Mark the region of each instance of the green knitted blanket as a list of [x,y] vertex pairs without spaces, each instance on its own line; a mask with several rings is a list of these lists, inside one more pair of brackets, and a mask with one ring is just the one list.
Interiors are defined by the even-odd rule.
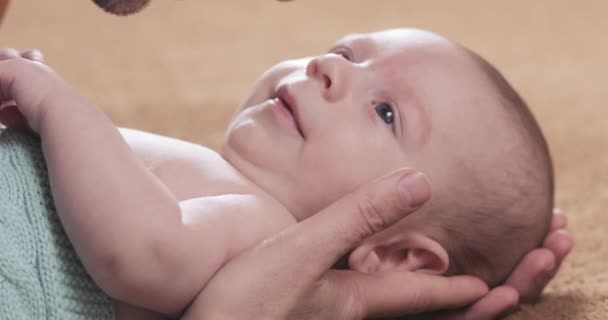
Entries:
[[113,319],[113,311],[109,298],[98,288],[83,268],[57,217],[51,196],[45,162],[38,137],[32,133],[10,129],[0,129],[0,319],[18,320],[23,319]]

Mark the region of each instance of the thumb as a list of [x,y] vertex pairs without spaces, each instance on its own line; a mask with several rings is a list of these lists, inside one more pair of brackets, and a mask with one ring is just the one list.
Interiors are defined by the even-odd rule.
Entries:
[[[318,278],[325,272],[341,257],[363,240],[376,233],[390,226],[416,210],[430,198],[430,185],[423,173],[410,169],[402,169],[366,185],[358,189],[354,192],[342,198],[320,212],[282,232],[279,237],[284,241],[272,241],[274,245],[283,247],[269,252],[282,252],[284,258],[288,254],[291,265],[300,265],[307,269],[308,275],[313,278]],[[314,264],[310,262],[310,257],[315,257]]]

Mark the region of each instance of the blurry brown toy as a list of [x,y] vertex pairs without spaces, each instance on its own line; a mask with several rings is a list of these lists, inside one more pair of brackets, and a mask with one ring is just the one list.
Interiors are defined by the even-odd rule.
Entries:
[[[150,0],[94,0],[92,1],[105,11],[113,14],[123,16],[130,15],[136,13],[140,11],[145,7],[146,7]],[[0,8],[2,7],[1,4],[9,0],[0,0]],[[293,0],[276,0],[282,2],[289,2]]]
[[[106,12],[121,16],[131,15],[140,11],[145,7],[146,7],[150,0],[92,0],[96,4]],[[7,0],[0,0],[0,4],[3,1],[9,1]]]
[[0,23],[2,22],[4,14],[8,6],[9,0],[0,0]]

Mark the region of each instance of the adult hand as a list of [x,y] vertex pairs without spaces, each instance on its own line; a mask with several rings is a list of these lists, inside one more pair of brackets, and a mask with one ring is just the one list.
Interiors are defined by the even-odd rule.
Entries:
[[564,260],[573,247],[573,240],[565,230],[568,221],[560,209],[555,209],[550,230],[543,243],[542,248],[530,251],[521,261],[511,274],[503,286],[494,288],[484,297],[472,305],[465,309],[453,312],[445,312],[435,315],[432,319],[451,320],[486,320],[495,319],[515,309],[521,303],[534,303],[539,299],[542,292],[555,275]]
[[332,270],[332,265],[364,239],[388,227],[414,211],[430,198],[430,186],[424,175],[409,169],[404,169],[368,184],[309,218],[288,228],[274,237],[232,260],[219,271],[206,286],[190,307],[182,319],[358,319],[420,313],[425,311],[458,308],[477,300],[487,293],[487,286],[477,278],[466,276],[446,277],[406,271],[400,271],[372,274],[365,274],[349,270]]

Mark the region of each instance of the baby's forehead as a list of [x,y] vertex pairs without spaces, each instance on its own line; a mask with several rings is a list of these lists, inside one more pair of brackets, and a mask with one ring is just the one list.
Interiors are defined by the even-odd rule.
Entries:
[[364,44],[377,47],[378,51],[389,47],[394,48],[398,47],[401,48],[416,46],[443,46],[447,48],[453,48],[453,43],[441,35],[426,30],[407,28],[400,28],[398,29],[390,29],[367,33],[355,33],[349,34],[335,41],[332,46],[347,45],[362,45]]
[[369,33],[357,33],[348,35],[336,41],[329,50],[333,52],[341,52],[345,51],[359,63],[373,62],[384,67],[393,68],[395,72],[409,70],[416,66],[426,68],[443,69],[443,72],[450,73],[450,71],[459,72],[469,72],[473,69],[477,69],[461,46],[437,34],[428,31],[416,29],[393,29]]

